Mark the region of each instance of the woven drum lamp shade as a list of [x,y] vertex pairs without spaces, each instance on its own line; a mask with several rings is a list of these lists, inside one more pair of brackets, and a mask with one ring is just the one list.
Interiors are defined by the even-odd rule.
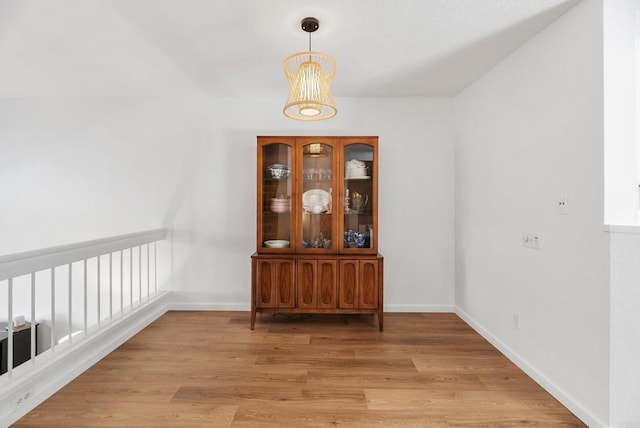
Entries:
[[331,84],[336,71],[336,63],[334,59],[326,54],[315,52],[300,52],[287,58],[284,63],[284,71],[290,86],[289,94],[283,111],[286,116],[293,119],[311,121],[323,120],[331,118],[336,115],[337,111],[330,89]]

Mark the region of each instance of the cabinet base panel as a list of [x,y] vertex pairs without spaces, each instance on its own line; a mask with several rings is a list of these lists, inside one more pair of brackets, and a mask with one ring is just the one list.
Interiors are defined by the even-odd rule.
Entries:
[[377,315],[378,319],[379,331],[383,332],[383,314],[382,310],[375,309],[317,309],[313,310],[305,309],[277,308],[255,308],[251,313],[251,330],[255,330],[256,314],[259,313],[284,314],[323,314],[366,315]]

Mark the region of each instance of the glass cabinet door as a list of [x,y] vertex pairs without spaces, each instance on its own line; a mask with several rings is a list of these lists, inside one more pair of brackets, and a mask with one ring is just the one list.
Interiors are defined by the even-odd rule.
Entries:
[[342,188],[342,208],[343,214],[341,252],[358,252],[373,253],[377,251],[376,235],[377,223],[377,180],[377,141],[373,138],[355,139],[350,137],[343,147],[341,172],[343,181]]
[[309,138],[299,138],[298,150],[301,155],[298,172],[301,176],[299,180],[300,186],[301,204],[299,229],[301,233],[300,252],[336,252],[337,247],[335,242],[336,230],[336,219],[334,207],[334,195],[336,191],[334,183],[337,160],[336,139],[324,138],[319,139]]
[[291,206],[293,191],[293,184],[292,174],[294,157],[293,152],[294,147],[293,140],[284,139],[262,139],[258,151],[258,247],[260,251],[287,252],[292,248],[293,216],[291,210]]

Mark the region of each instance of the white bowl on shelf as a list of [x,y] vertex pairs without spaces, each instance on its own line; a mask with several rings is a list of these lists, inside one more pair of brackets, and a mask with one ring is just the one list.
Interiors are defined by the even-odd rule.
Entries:
[[286,240],[266,240],[265,242],[264,240],[264,245],[268,248],[288,248],[290,245],[290,241]]
[[271,212],[279,214],[283,213],[287,213],[290,212],[290,206],[274,206],[272,205],[270,209],[271,211]]
[[275,213],[285,213],[290,211],[291,201],[289,198],[271,198],[270,210]]

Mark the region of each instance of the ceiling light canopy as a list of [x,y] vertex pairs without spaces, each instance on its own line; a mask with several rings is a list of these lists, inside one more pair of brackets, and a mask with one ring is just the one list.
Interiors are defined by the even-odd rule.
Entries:
[[284,63],[284,71],[290,86],[289,94],[283,110],[286,116],[293,119],[311,121],[324,120],[335,116],[337,112],[333,98],[330,91],[330,86],[336,71],[336,61],[328,55],[311,51],[311,33],[316,31],[319,27],[319,20],[309,17],[302,20],[301,26],[303,31],[309,33],[309,51],[297,53],[287,58]]

